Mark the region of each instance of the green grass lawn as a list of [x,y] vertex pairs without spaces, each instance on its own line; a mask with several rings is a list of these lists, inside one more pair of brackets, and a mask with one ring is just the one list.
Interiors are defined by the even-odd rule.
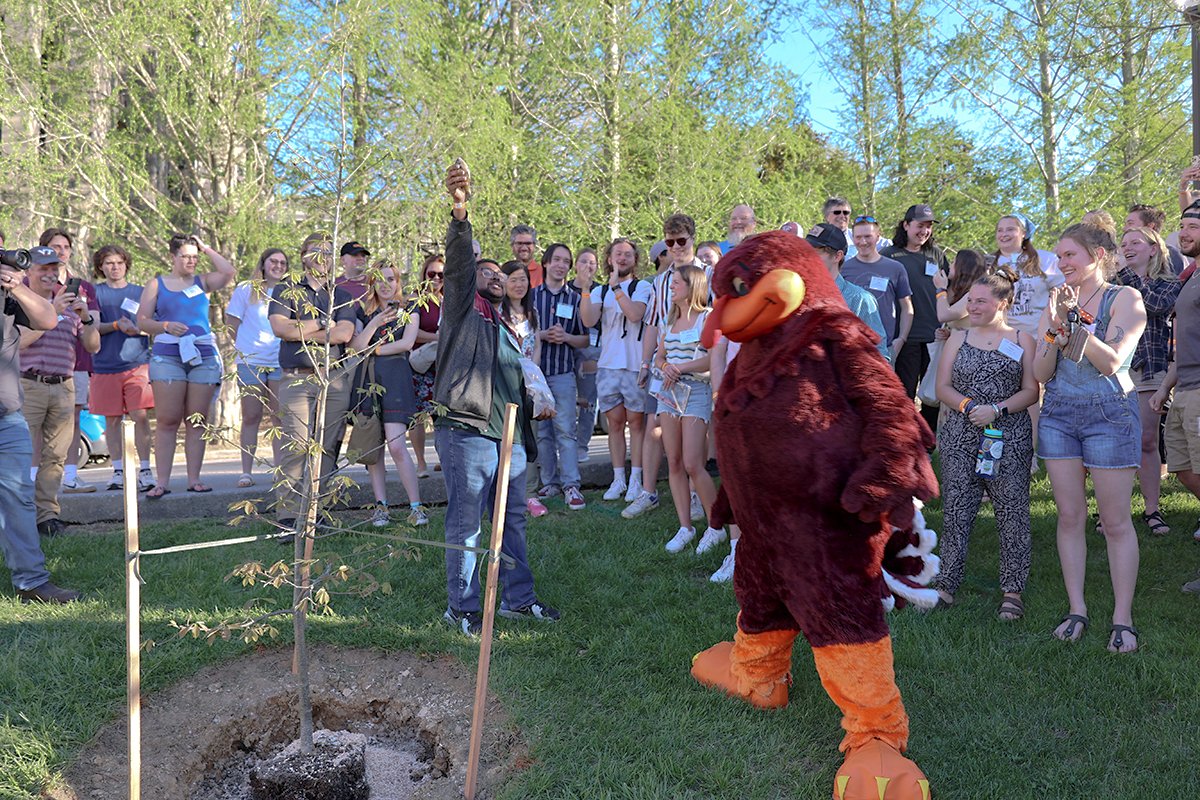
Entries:
[[[670,505],[631,523],[591,492],[588,511],[568,514],[560,501],[529,529],[530,552],[541,598],[563,610],[563,621],[553,626],[498,621],[491,685],[530,744],[533,763],[506,786],[505,798],[828,798],[839,756],[839,715],[818,684],[807,645],[797,642],[791,706],[766,714],[697,686],[687,675],[695,651],[732,635],[736,610],[732,588],[707,582],[725,553],[668,555],[661,546],[676,527]],[[1196,624],[1199,598],[1178,591],[1200,565],[1200,549],[1190,538],[1198,510],[1195,501],[1169,481],[1162,509],[1175,532],[1163,540],[1142,536],[1142,566],[1134,617],[1142,633],[1142,652],[1117,658],[1104,650],[1112,599],[1102,539],[1089,533],[1089,610],[1094,626],[1077,646],[1060,643],[1048,634],[1067,607],[1054,548],[1054,505],[1044,476],[1034,486],[1034,561],[1025,620],[1011,625],[997,621],[996,540],[989,508],[980,516],[966,580],[953,610],[926,615],[907,610],[892,616],[898,678],[912,721],[911,754],[928,773],[938,798],[1182,798],[1194,796],[1200,781],[1196,741],[1200,727],[1200,638]],[[0,598],[0,798],[31,798],[55,779],[96,730],[124,712],[123,631],[124,600],[121,534],[115,529],[45,542],[51,570],[59,582],[85,591],[89,601],[63,608],[21,606],[9,593]],[[246,652],[246,645],[171,642],[171,619],[227,617],[252,595],[224,577],[234,565],[253,558],[271,561],[285,551],[276,544],[263,543],[144,560],[143,635],[163,643],[143,656],[145,690],[161,689],[207,664]],[[449,652],[473,666],[479,650],[440,624],[445,597],[441,551],[427,550],[419,562],[396,561],[377,575],[391,584],[393,593],[336,600],[337,615],[312,621],[312,641],[389,650]],[[205,522],[150,526],[143,535],[143,548],[229,535],[228,529]],[[941,518],[934,503],[926,515],[936,530]],[[440,536],[440,514],[427,535]]]

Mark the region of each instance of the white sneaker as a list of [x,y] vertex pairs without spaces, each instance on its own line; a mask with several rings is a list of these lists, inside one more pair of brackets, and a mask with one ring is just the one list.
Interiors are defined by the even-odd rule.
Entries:
[[139,492],[146,492],[153,488],[156,484],[156,480],[152,472],[147,468],[139,470],[138,477],[138,488]]
[[669,553],[680,553],[695,538],[696,532],[694,528],[687,528],[681,527],[668,543],[664,546]]
[[637,498],[622,511],[621,516],[627,519],[632,519],[647,511],[657,508],[660,503],[656,494],[652,494],[643,490]]
[[637,499],[644,491],[640,483],[630,483],[625,494],[624,498],[627,503],[631,503]]
[[625,481],[619,478],[614,478],[608,489],[603,495],[603,499],[607,501],[619,500],[626,491],[627,487]]
[[735,567],[735,553],[731,552],[725,558],[720,568],[710,577],[710,581],[716,583],[728,582],[733,578]]
[[429,524],[429,519],[425,506],[420,505],[411,509],[406,519],[407,523],[415,527],[425,526]]
[[690,496],[690,516],[693,521],[699,521],[705,517],[705,511],[698,495],[693,491]]
[[73,481],[62,480],[62,493],[91,493],[96,491],[96,487],[77,477]]
[[390,523],[390,518],[388,509],[385,506],[377,505],[372,516],[372,525],[377,528],[387,527]]
[[726,540],[726,533],[724,529],[714,529],[709,526],[706,530],[696,548],[696,554],[701,555],[707,552],[717,545]]

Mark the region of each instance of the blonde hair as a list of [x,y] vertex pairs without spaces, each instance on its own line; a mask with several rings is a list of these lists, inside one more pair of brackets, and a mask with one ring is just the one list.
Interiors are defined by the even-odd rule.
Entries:
[[[1114,233],[1105,227],[1087,222],[1081,222],[1070,226],[1060,234],[1060,240],[1070,239],[1084,248],[1093,260],[1099,262],[1103,279],[1108,280],[1117,272],[1117,264],[1115,255],[1116,245]],[[1105,251],[1102,257],[1098,252],[1101,248]]]
[[383,271],[389,269],[393,271],[396,277],[397,289],[392,301],[397,302],[402,301],[403,285],[402,274],[398,267],[389,259],[381,258],[372,265],[367,276],[367,289],[363,299],[363,311],[370,315],[385,305],[380,302],[377,289],[378,285],[384,280]]
[[[1045,278],[1046,274],[1040,263],[1040,256],[1036,248],[1032,245],[1025,222],[1019,217],[1015,215],[1003,215],[998,221],[1010,220],[1016,223],[1021,232],[1022,238],[1020,255],[1015,263],[1021,273],[1029,277],[1038,277]],[[998,260],[1001,254],[998,248],[993,255]]]
[[1107,231],[1115,242],[1117,235],[1117,229],[1115,220],[1111,214],[1103,209],[1097,209],[1086,212],[1081,219],[1081,223],[1087,224],[1101,228]]
[[1154,280],[1158,279],[1174,281],[1179,280],[1170,265],[1168,252],[1165,242],[1159,234],[1151,228],[1143,227],[1130,227],[1123,232],[1122,237],[1131,233],[1142,236],[1152,249],[1150,260],[1146,270],[1146,280]]
[[[705,270],[692,264],[676,267],[676,275],[688,285],[687,306],[690,311],[701,312],[709,309],[708,296],[708,282]],[[672,301],[668,314],[668,325],[672,324],[678,319],[680,315],[678,306]]]

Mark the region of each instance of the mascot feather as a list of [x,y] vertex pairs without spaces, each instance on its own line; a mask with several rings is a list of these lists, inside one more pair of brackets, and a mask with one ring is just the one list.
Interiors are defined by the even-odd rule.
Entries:
[[742,346],[723,379],[713,416],[722,481],[712,526],[736,521],[741,530],[734,584],[740,608],[734,641],[721,643],[695,656],[691,673],[699,681],[765,709],[786,706],[793,640],[802,632],[811,645],[822,685],[843,714],[845,760],[834,781],[834,800],[928,800],[929,783],[914,763],[899,754],[907,748],[908,720],[895,679],[885,609],[908,601],[926,606],[937,593],[922,587],[937,572],[933,533],[926,530],[916,502],[935,496],[938,487],[926,453],[935,441],[889,365],[875,347],[876,335],[848,310],[830,274],[808,242],[778,230],[747,239],[721,259],[712,279],[716,302],[702,337],[709,348],[721,334]]

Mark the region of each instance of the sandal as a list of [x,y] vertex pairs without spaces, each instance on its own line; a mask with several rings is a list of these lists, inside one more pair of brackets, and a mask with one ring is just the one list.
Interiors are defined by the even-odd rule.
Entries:
[[156,485],[147,491],[145,496],[149,499],[159,499],[166,495],[170,494],[172,491],[160,485]]
[[1005,596],[1002,599],[997,612],[1001,621],[1010,622],[1022,619],[1025,611],[1022,599],[1019,597],[1011,597]]
[[[1081,639],[1089,624],[1089,620],[1086,616],[1074,614],[1067,614],[1062,619],[1059,624],[1068,623],[1066,628],[1063,629],[1061,637],[1056,631],[1053,635],[1061,641],[1070,642],[1076,642]],[[1082,627],[1078,635],[1076,635],[1076,630]]]
[[243,473],[239,478],[236,485],[240,488],[247,488],[253,486],[255,483],[252,477],[249,473]]
[[[1110,652],[1120,654],[1127,654],[1135,652],[1140,648],[1140,635],[1135,627],[1117,624],[1110,625],[1110,643],[1108,648]],[[1127,633],[1135,637],[1139,641],[1135,641],[1133,649],[1128,650],[1121,650],[1124,644],[1123,635]]]
[[1162,516],[1160,512],[1157,510],[1150,513],[1143,513],[1141,517],[1148,527],[1151,534],[1157,536],[1163,536],[1170,533],[1171,529]]
[[1100,535],[1104,535],[1104,531],[1101,518],[1098,513],[1095,518],[1095,532]]
[[187,488],[187,492],[198,493],[207,493],[213,491],[212,487],[203,484],[198,482],[191,485]]

